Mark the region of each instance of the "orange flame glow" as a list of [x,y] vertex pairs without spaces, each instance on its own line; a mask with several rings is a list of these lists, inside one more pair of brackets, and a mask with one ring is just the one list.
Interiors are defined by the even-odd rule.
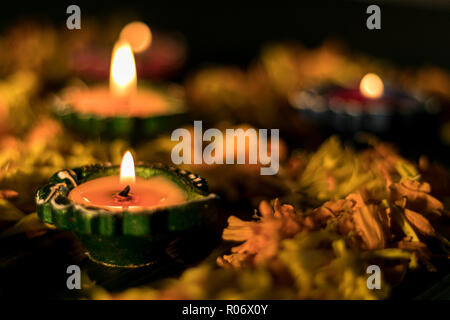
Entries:
[[121,185],[125,186],[130,185],[130,186],[134,185],[136,179],[135,175],[135,171],[134,160],[132,154],[128,150],[124,155],[122,159],[120,170],[120,181]]
[[372,98],[373,99],[378,98],[382,96],[384,90],[384,86],[382,81],[380,77],[377,75],[373,73],[368,73],[361,79],[360,86],[360,90],[362,95],[368,98]]
[[120,39],[128,42],[135,53],[139,53],[145,51],[150,45],[152,41],[152,33],[149,27],[144,23],[139,21],[135,21],[126,25],[122,30],[120,34]]
[[134,56],[130,45],[127,42],[121,41],[116,43],[112,55],[110,73],[110,90],[115,96],[127,98],[136,91],[137,83],[136,69]]

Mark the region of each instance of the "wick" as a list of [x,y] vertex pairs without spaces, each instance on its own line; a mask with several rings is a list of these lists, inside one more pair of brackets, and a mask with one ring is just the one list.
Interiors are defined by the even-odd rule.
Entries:
[[129,195],[130,190],[130,186],[128,185],[119,193],[118,194],[119,196],[124,197],[128,197]]
[[113,198],[115,202],[121,204],[132,201],[134,196],[130,195],[130,187],[128,184],[122,191],[114,195]]

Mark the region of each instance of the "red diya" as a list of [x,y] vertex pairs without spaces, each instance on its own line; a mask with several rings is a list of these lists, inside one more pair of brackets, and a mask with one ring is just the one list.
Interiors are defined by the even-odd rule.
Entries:
[[[120,39],[124,40],[130,43],[135,54],[136,54],[137,70],[141,78],[155,80],[168,78],[178,72],[185,62],[187,49],[184,40],[179,36],[155,32],[152,32],[146,24],[137,20],[126,25],[120,33]],[[71,54],[69,58],[69,66],[74,73],[85,79],[96,81],[108,79],[109,67],[108,58],[110,53],[107,48],[98,46],[87,42],[84,46],[75,49]]]
[[53,111],[68,128],[89,137],[120,138],[146,138],[162,132],[168,132],[177,127],[183,122],[185,115],[183,98],[167,88],[152,86],[137,86],[137,76],[134,56],[131,46],[127,41],[119,40],[114,48],[111,60],[109,88],[105,86],[97,86],[89,88],[66,88],[61,97],[56,99]]
[[385,85],[378,75],[369,73],[362,78],[358,86],[345,87],[332,84],[295,92],[290,98],[291,103],[302,115],[333,128],[341,132],[347,132],[368,131],[378,133],[387,133],[394,125],[400,128],[411,127],[419,119],[428,112],[424,98],[401,90],[391,85]]

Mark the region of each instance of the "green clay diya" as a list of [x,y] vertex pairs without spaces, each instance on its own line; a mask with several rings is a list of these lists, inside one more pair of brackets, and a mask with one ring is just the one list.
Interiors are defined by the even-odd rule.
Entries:
[[134,57],[130,45],[125,42],[118,42],[114,49],[112,59],[109,86],[95,86],[91,88],[67,88],[60,96],[55,99],[52,110],[53,114],[69,129],[86,137],[113,139],[117,138],[132,139],[144,139],[163,133],[169,132],[178,127],[185,121],[186,115],[184,100],[180,91],[172,85],[164,85],[146,84],[137,86],[137,78]]
[[51,178],[48,184],[39,189],[36,196],[37,214],[43,222],[53,225],[60,229],[73,231],[79,238],[87,250],[89,257],[96,262],[109,266],[122,267],[138,267],[150,264],[156,260],[159,253],[175,239],[202,231],[220,232],[221,221],[217,207],[217,196],[208,192],[207,181],[197,175],[184,170],[157,164],[140,164],[124,170],[125,155],[121,167],[108,164],[87,166],[57,172]]
[[66,128],[85,137],[90,137],[110,139],[120,138],[127,139],[143,139],[153,137],[159,134],[169,132],[183,124],[186,119],[186,113],[182,99],[170,94],[170,90],[160,87],[147,85],[139,88],[137,97],[141,101],[131,102],[131,109],[125,104],[111,102],[110,95],[107,87],[97,87],[87,90],[74,90],[69,93],[55,99],[52,110],[55,117],[59,119]]

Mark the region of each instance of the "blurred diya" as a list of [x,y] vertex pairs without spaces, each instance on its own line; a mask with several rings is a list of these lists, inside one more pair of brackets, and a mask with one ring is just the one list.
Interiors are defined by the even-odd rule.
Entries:
[[[137,70],[141,78],[146,79],[166,79],[177,73],[185,63],[187,50],[184,39],[180,36],[156,32],[152,32],[146,24],[137,20],[126,25],[120,32],[120,39],[129,42],[136,56]],[[84,79],[98,81],[102,81],[108,79],[109,69],[108,59],[111,52],[107,48],[90,43],[84,43],[83,45],[76,48],[71,52],[69,59],[69,68],[76,74]]]
[[204,231],[220,232],[221,223],[215,207],[218,196],[208,193],[207,181],[193,173],[161,165],[149,165],[143,164],[135,166],[131,155],[128,151],[124,156],[120,167],[107,164],[87,166],[58,172],[52,176],[48,184],[39,189],[36,196],[37,213],[41,220],[64,230],[71,230],[77,235],[87,250],[89,256],[92,260],[109,266],[124,267],[138,267],[152,263],[172,240]]
[[181,96],[174,90],[170,91],[169,87],[145,86],[137,87],[137,77],[134,56],[130,44],[120,39],[114,47],[111,62],[109,88],[105,86],[98,86],[84,89],[76,88],[67,88],[60,97],[56,97],[52,112],[63,122],[65,126],[85,136],[91,137],[114,138],[147,138],[163,132],[168,132],[177,127],[182,123],[185,117],[184,102]]
[[361,80],[358,86],[348,88],[332,84],[314,88],[298,91],[291,95],[290,100],[291,105],[298,110],[304,116],[317,122],[332,127],[339,132],[349,132],[366,131],[383,134],[394,128],[399,129],[411,128],[425,116],[429,115],[430,111],[424,97],[406,92],[392,86],[385,85],[379,76],[369,72]]

